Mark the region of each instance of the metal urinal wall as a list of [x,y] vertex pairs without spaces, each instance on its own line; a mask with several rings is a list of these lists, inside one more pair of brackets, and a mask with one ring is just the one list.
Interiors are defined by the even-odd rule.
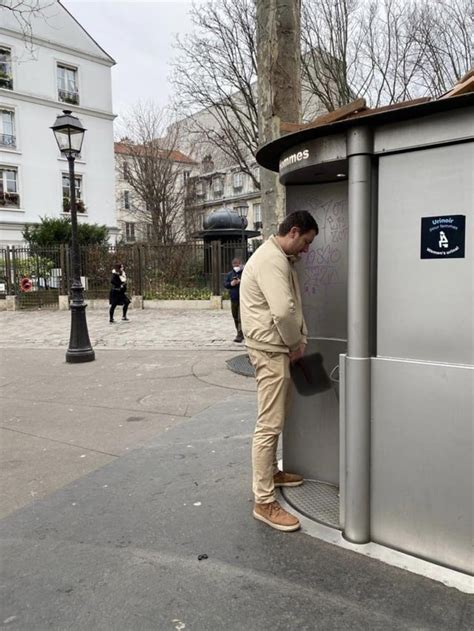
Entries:
[[[303,255],[297,266],[302,296],[304,313],[309,332],[307,353],[320,352],[328,376],[339,363],[339,353],[346,353],[347,339],[347,245],[348,241],[347,182],[326,184],[294,186],[287,186],[287,213],[297,210],[310,210],[318,223],[320,231],[307,254]],[[339,400],[338,384],[334,380],[332,389],[310,396],[301,396],[293,388],[293,397],[283,436],[283,459],[285,468],[299,472],[308,479],[318,480],[335,484],[339,483]],[[337,369],[333,376],[338,379]]]
[[[379,172],[379,201],[377,339],[377,355],[372,361],[371,503],[371,534],[374,541],[464,572],[472,572],[473,494],[473,456],[474,362],[472,289],[473,285],[473,182],[474,142],[441,147],[429,147],[419,151],[381,157]],[[458,258],[422,258],[420,251],[423,218],[451,217],[465,215],[465,256]]]

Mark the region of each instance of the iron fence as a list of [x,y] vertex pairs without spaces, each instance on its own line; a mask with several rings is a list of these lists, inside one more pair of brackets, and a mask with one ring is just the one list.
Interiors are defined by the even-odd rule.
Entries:
[[58,298],[59,294],[66,291],[64,284],[64,261],[61,257],[61,251],[59,247],[25,248],[12,247],[0,249],[0,295],[3,299],[7,295],[18,295],[19,308],[58,308]]
[[[86,299],[109,298],[111,272],[119,263],[124,266],[127,276],[127,287],[129,295],[141,295],[146,299],[209,299],[211,295],[228,295],[223,286],[225,275],[231,268],[232,259],[241,254],[240,244],[215,241],[211,243],[192,242],[169,245],[140,244],[109,246],[81,246],[81,274]],[[71,253],[68,245],[44,247],[9,247],[0,249],[0,299],[4,299],[6,295],[17,295],[19,308],[58,308],[58,296],[68,294],[70,290],[71,274]]]

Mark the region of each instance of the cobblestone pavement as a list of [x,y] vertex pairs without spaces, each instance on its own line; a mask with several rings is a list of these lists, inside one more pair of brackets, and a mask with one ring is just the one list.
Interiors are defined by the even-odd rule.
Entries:
[[0,505],[0,516],[16,510],[109,463],[130,451],[145,446],[153,439],[216,403],[235,397],[254,397],[255,381],[228,370],[226,361],[245,352],[244,346],[233,342],[235,331],[230,311],[149,309],[130,310],[130,322],[121,322],[121,312],[115,324],[108,324],[108,309],[91,310],[87,314],[89,335],[96,352],[96,361],[82,364],[65,363],[65,352],[68,345],[71,317],[68,311],[37,310],[0,313],[0,460],[5,479],[5,492]]
[[[108,313],[105,309],[87,311],[88,330],[92,346],[96,348],[125,349],[129,348],[146,349],[151,348],[174,349],[191,349],[244,350],[243,344],[234,343],[235,330],[230,311],[204,310],[174,310],[146,309],[129,311],[130,322],[122,322],[119,313],[115,324],[108,324]],[[33,311],[0,312],[0,348],[44,348],[67,347],[69,341],[70,315],[68,311],[37,310]]]

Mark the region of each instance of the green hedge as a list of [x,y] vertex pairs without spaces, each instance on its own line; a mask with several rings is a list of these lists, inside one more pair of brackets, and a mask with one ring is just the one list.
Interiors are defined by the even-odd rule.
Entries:
[[208,288],[181,287],[170,284],[165,284],[154,290],[145,291],[144,296],[144,300],[209,300],[211,297],[211,290]]

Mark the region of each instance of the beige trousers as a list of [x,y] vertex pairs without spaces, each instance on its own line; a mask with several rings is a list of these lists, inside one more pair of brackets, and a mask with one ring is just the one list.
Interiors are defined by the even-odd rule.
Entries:
[[253,483],[253,491],[256,503],[269,503],[275,500],[273,476],[278,469],[277,464],[277,453],[278,439],[283,429],[284,423],[290,400],[291,391],[290,383],[289,357],[287,353],[269,352],[248,348],[249,358],[256,371],[258,414],[253,438],[252,451]]

